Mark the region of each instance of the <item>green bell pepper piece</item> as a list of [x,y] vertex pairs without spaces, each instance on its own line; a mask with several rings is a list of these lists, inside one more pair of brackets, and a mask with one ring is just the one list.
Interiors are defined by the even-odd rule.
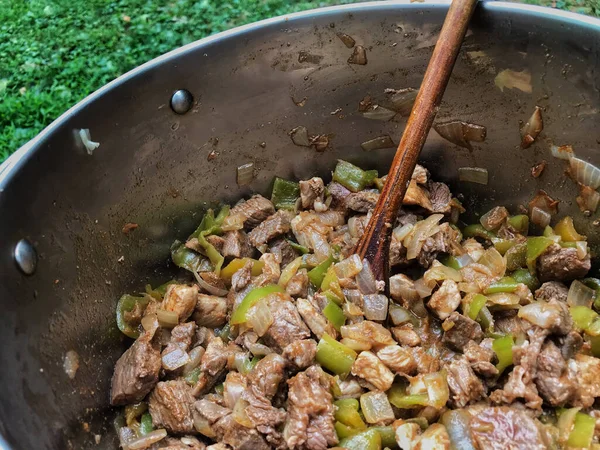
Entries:
[[489,240],[496,238],[495,234],[487,230],[480,224],[473,224],[465,227],[462,232],[465,238],[473,238],[477,237]]
[[152,289],[150,284],[146,285],[146,290],[145,288],[146,293],[153,297],[154,299],[158,301],[162,301],[163,298],[169,285],[174,284],[178,283],[177,282],[176,280],[171,280],[153,289]]
[[214,388],[215,392],[220,395],[223,395],[224,389],[224,383],[218,383]]
[[532,274],[536,273],[535,272],[535,264],[537,259],[548,247],[555,242],[551,239],[545,237],[537,236],[535,237],[531,237],[527,239],[527,245],[526,256],[527,266]]
[[206,255],[214,267],[214,271],[218,276],[225,258],[218,252],[214,246],[207,241],[206,237],[210,235],[222,233],[221,227],[230,210],[230,206],[223,206],[216,218],[212,209],[209,209],[203,218],[198,228],[192,233],[188,239],[196,238],[205,255]]
[[367,427],[363,419],[359,413],[359,402],[355,399],[342,399],[334,402],[334,405],[338,407],[334,415],[335,419],[339,422],[357,431],[366,430]]
[[482,309],[486,305],[488,298],[481,294],[476,294],[473,298],[468,307],[467,315],[473,320],[477,319]]
[[336,421],[334,426],[339,440],[343,440],[344,439],[349,438],[361,432],[361,430],[351,427],[342,423],[338,421]]
[[196,367],[186,375],[185,374],[184,379],[189,385],[194,386],[198,383],[199,378],[202,371],[201,371],[200,367]]
[[593,439],[596,419],[584,413],[578,412],[575,416],[573,428],[569,436],[567,443],[568,447],[581,448],[589,448]]
[[596,321],[598,317],[598,313],[589,308],[585,306],[571,306],[570,309],[570,313],[576,326],[584,330],[588,330],[592,324]]
[[231,339],[231,328],[229,323],[227,323],[220,329],[215,329],[215,334],[216,336],[221,338],[225,343],[228,343]]
[[145,308],[151,300],[151,296],[147,295],[140,297],[133,296],[128,294],[125,294],[119,299],[116,310],[116,320],[118,328],[122,333],[131,338],[136,339],[139,337],[140,333],[139,327],[135,327],[128,323],[125,317],[126,313],[133,311],[137,304],[141,306],[139,307]]
[[455,257],[451,255],[447,255],[446,257],[441,260],[442,264],[448,267],[452,268],[456,270],[459,270],[465,266]]
[[526,257],[527,255],[527,246],[526,242],[521,242],[516,244],[507,251],[504,256],[507,262],[507,271],[513,271],[521,268],[526,267],[527,261]]
[[594,290],[595,291],[593,307],[598,310],[599,308],[600,310],[600,279],[590,277],[582,280],[583,283],[588,287]]
[[310,249],[295,242],[288,239],[287,240],[290,245],[294,250],[302,255],[306,254],[310,252]]
[[502,255],[505,255],[510,248],[511,248],[517,243],[513,240],[509,240],[498,238],[492,238],[492,242],[497,251]]
[[382,446],[382,441],[380,433],[375,429],[370,429],[341,440],[338,446],[346,449],[347,450],[381,450]]
[[246,321],[246,315],[249,309],[257,303],[261,299],[273,293],[282,293],[286,291],[281,286],[272,284],[253,289],[245,296],[232,315],[230,321],[230,325],[235,325],[247,322]]
[[388,448],[392,449],[395,448],[399,448],[395,438],[395,432],[393,426],[378,426],[376,427],[372,427],[369,429],[376,430],[380,434],[381,440],[381,444],[383,448]]
[[488,330],[488,332],[492,332],[493,321],[493,317],[489,309],[484,305],[481,309],[479,314],[476,320],[481,326],[483,330]]
[[213,269],[210,263],[203,256],[188,248],[184,244],[177,240],[171,245],[171,255],[173,263],[178,266],[191,272],[197,273],[203,271],[208,271]]
[[345,376],[349,373],[354,362],[357,356],[356,352],[350,348],[342,344],[331,337],[326,333],[324,333],[317,346],[316,360],[320,365],[334,373],[341,376]]
[[589,339],[591,348],[591,352],[594,357],[600,357],[600,336],[590,336]]
[[344,314],[342,309],[335,303],[330,300],[323,310],[324,315],[339,332],[341,326],[345,325],[346,318]]
[[515,282],[524,284],[532,291],[538,288],[540,284],[539,280],[526,269],[516,269],[511,275]]
[[378,175],[376,170],[365,171],[358,167],[348,162],[342,160],[338,160],[338,163],[335,168],[333,175],[333,181],[337,182],[353,192],[358,192],[373,184]]
[[429,398],[427,394],[406,394],[406,390],[404,386],[400,384],[394,384],[387,392],[389,402],[398,408],[403,409],[409,409],[429,405]]
[[318,288],[322,285],[329,267],[336,261],[333,255],[330,255],[327,259],[312,269],[308,273],[308,277],[310,281],[314,286]]
[[495,339],[492,344],[492,348],[496,354],[499,362],[496,367],[501,374],[505,369],[513,364],[513,351],[514,341],[512,335],[507,335],[502,337]]
[[300,197],[300,190],[299,183],[290,181],[277,177],[275,177],[274,183],[272,191],[271,200],[276,209],[283,209],[295,211],[296,209],[297,201]]
[[517,283],[512,277],[506,276],[491,284],[484,292],[485,294],[504,293],[511,293],[515,291],[518,287],[519,283]]
[[508,220],[509,225],[516,231],[521,234],[526,235],[528,231],[529,225],[529,217],[523,213],[519,215],[511,216]]
[[152,416],[148,413],[144,413],[141,418],[140,423],[140,433],[141,435],[145,435],[151,432],[154,428],[153,429]]

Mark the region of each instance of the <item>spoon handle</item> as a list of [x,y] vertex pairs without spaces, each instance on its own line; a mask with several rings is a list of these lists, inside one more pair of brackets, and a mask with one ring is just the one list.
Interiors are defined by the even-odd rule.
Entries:
[[468,23],[478,0],[453,0],[446,17],[440,34],[394,158],[383,189],[364,234],[358,243],[355,252],[370,263],[374,275],[377,280],[387,280],[389,268],[388,258],[391,233],[419,155],[432,125],[468,27]]

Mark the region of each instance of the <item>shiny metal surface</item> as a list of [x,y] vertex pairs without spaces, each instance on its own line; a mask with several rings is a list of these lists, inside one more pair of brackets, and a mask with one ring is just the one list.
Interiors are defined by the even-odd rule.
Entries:
[[180,89],[175,92],[171,98],[170,104],[173,111],[178,114],[184,114],[188,112],[192,108],[194,100],[192,94],[188,91],[184,89]]
[[[0,317],[0,360],[5,368],[0,375],[0,432],[13,449],[117,448],[111,422],[115,410],[108,407],[108,390],[114,362],[128,344],[115,327],[114,310],[119,295],[170,279],[174,272],[168,263],[170,242],[191,232],[207,206],[236,200],[255,191],[267,193],[274,175],[299,179],[316,173],[327,178],[338,157],[385,173],[394,151],[362,152],[360,143],[386,133],[398,140],[405,123],[368,121],[356,109],[365,94],[383,103],[385,88],[418,87],[447,8],[445,4],[380,2],[319,10],[273,19],[217,35],[164,56],[120,78],[76,106],[0,167],[0,300],[4,309]],[[421,158],[424,164],[462,196],[471,216],[501,202],[514,210],[542,188],[560,200],[560,214],[574,214],[578,226],[598,244],[598,234],[589,220],[577,210],[575,185],[563,176],[564,164],[550,158],[548,143],[572,144],[579,155],[599,165],[598,138],[600,27],[598,20],[539,8],[493,2],[478,6],[437,119],[459,119],[487,126],[489,138],[471,151],[451,145],[432,131]],[[545,128],[537,142],[527,150],[520,149],[519,121],[526,121],[536,105],[543,107]],[[39,258],[36,273],[27,277],[14,266],[13,247],[24,237],[35,245]],[[293,145],[287,132],[302,124],[313,134],[329,134],[331,145],[324,153]],[[531,73],[532,93],[495,87],[494,78],[504,68]],[[457,168],[465,166],[489,168],[490,181],[487,187],[457,182]],[[185,115],[174,114],[169,105],[172,93],[184,86],[200,101]],[[347,65],[351,52],[335,34],[345,32],[367,49],[368,65]],[[86,127],[101,145],[90,157],[78,146],[72,131]],[[63,356],[70,349],[80,354],[81,367],[73,381],[62,370]],[[236,167],[253,162],[258,174],[250,186],[236,186]],[[550,163],[539,180],[530,177],[530,167],[544,158]],[[139,228],[125,236],[121,230],[126,222],[139,223]]]
[[35,271],[37,263],[37,254],[34,248],[30,242],[25,239],[21,239],[16,245],[14,251],[14,258],[17,265],[20,270],[26,275],[32,275]]

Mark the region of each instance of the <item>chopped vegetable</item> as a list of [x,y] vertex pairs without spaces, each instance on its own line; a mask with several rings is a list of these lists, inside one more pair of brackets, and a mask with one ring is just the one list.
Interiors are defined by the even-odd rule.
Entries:
[[531,222],[540,227],[544,228],[550,224],[551,219],[551,215],[547,212],[537,207],[533,207],[531,211]]
[[462,167],[458,169],[459,180],[462,181],[470,182],[484,185],[488,185],[488,170],[484,168],[474,167]]
[[264,298],[260,298],[254,305],[250,307],[246,315],[247,323],[256,333],[261,338],[268,330],[274,321],[274,318]]
[[515,291],[518,287],[519,283],[511,277],[507,276],[495,282],[490,285],[484,292],[486,294],[491,294],[503,292],[507,293],[511,293]]
[[166,328],[173,328],[179,324],[179,320],[178,313],[174,311],[169,311],[161,309],[158,309],[156,314],[159,322],[160,326]]
[[294,250],[302,255],[307,254],[310,252],[310,249],[295,242],[288,239],[287,240],[287,241]]
[[366,51],[365,47],[364,47],[360,45],[356,45],[354,48],[352,55],[349,57],[348,62],[349,64],[366,65],[367,63],[367,58]]
[[537,236],[539,237],[531,237],[527,239],[527,245],[526,256],[527,266],[532,274],[536,273],[535,272],[535,264],[537,259],[540,255],[544,253],[547,248],[555,242],[553,240],[545,237]]
[[339,332],[340,329],[345,323],[346,318],[344,314],[342,309],[333,301],[329,301],[323,310],[323,314]]
[[513,272],[511,276],[515,281],[516,283],[520,283],[524,284],[532,291],[538,288],[540,284],[538,279],[526,269],[518,269]]
[[567,161],[575,156],[573,148],[569,145],[565,145],[561,146],[551,145],[550,149],[552,154],[555,158],[562,159]]
[[595,295],[595,291],[578,280],[574,280],[571,284],[568,292],[567,299],[567,303],[571,306],[584,306],[588,308],[591,308]]
[[504,256],[506,260],[507,270],[511,271],[519,269],[527,266],[527,246],[526,242],[519,242],[512,247],[506,252]]
[[149,434],[154,428],[153,429],[152,416],[148,413],[144,413],[141,418],[140,423],[140,434],[143,436]]
[[230,263],[221,270],[220,277],[227,281],[231,281],[232,277],[236,272],[244,267],[248,262],[252,261],[253,265],[251,271],[251,276],[257,276],[261,274],[264,266],[264,262],[252,259],[253,258],[237,258],[233,259]]
[[477,319],[482,309],[486,304],[488,300],[486,296],[480,294],[476,294],[468,305],[467,315],[473,320]]
[[403,88],[405,89],[394,90],[390,99],[394,110],[404,117],[408,117],[411,111],[415,100],[418,94],[419,90],[411,88]]
[[582,280],[583,283],[588,287],[594,290],[594,303],[593,305],[595,309],[600,309],[600,279],[596,278],[589,277]]
[[197,367],[184,376],[184,379],[189,385],[194,386],[198,383],[199,377],[202,371],[201,371],[200,367]]
[[490,231],[486,230],[481,224],[473,224],[469,225],[462,230],[463,236],[466,238],[472,238],[477,237],[490,240],[497,237],[496,235]]
[[285,288],[294,275],[296,274],[303,264],[303,258],[304,257],[300,256],[285,266],[285,267],[281,272],[280,278],[278,282],[279,285]]
[[396,146],[392,139],[389,135],[383,135],[367,141],[363,142],[361,146],[364,151],[372,151],[382,149],[391,148],[395,148]]
[[595,418],[581,412],[577,412],[574,419],[573,428],[569,435],[567,443],[568,446],[576,448],[589,448],[593,439],[596,421]]
[[382,446],[381,437],[380,433],[375,429],[371,429],[357,434],[351,437],[341,440],[338,446],[347,450],[381,450]]
[[570,309],[570,313],[576,326],[581,329],[585,331],[589,330],[593,323],[598,320],[598,314],[590,308],[585,306],[572,306]]
[[471,141],[476,142],[484,142],[486,137],[487,131],[484,126],[469,123],[461,121],[450,121],[452,122],[434,124],[433,127],[438,134],[445,139],[454,144],[472,150]]
[[536,106],[533,113],[521,131],[522,141],[520,146],[524,149],[530,147],[533,143],[539,134],[543,129],[543,121],[540,107]]
[[338,407],[334,415],[335,419],[345,425],[357,430],[365,430],[367,427],[358,411],[359,411],[359,401],[353,398],[336,400],[333,404]]
[[338,421],[336,421],[334,425],[335,430],[339,440],[342,440],[353,436],[361,432],[361,430],[354,428],[353,428]]
[[371,424],[374,424],[390,420],[394,420],[395,416],[389,401],[385,393],[381,392],[369,392],[361,395],[360,400],[361,410],[367,422]]
[[374,105],[373,107],[363,113],[363,117],[368,119],[382,121],[386,122],[391,120],[396,116],[396,112],[386,108],[378,105]]
[[464,410],[447,410],[442,416],[440,422],[446,427],[450,440],[451,448],[454,450],[476,450],[477,448],[473,440],[470,427],[470,416],[468,412]]
[[310,147],[311,145],[308,134],[307,128],[303,126],[298,126],[291,130],[289,133],[293,143],[298,146]]
[[276,209],[285,209],[295,211],[297,208],[297,203],[300,196],[300,190],[299,183],[290,181],[277,177],[275,177],[274,183],[272,191],[271,200]]
[[506,335],[506,336],[498,338],[493,341],[492,348],[496,354],[498,359],[498,363],[496,367],[501,374],[505,369],[513,364],[513,351],[514,341],[512,335]]
[[509,218],[508,221],[509,225],[516,231],[521,234],[526,235],[528,231],[529,225],[529,217],[524,214],[519,214],[521,215],[516,215]]
[[600,187],[600,169],[592,164],[575,157],[569,159],[571,176],[578,182],[593,189]]
[[131,313],[134,309],[139,308],[141,317],[143,310],[148,304],[152,300],[151,296],[147,295],[140,297],[125,294],[118,301],[116,312],[116,319],[119,330],[127,336],[134,339],[138,338],[140,334],[139,327],[137,326],[132,326],[127,319],[127,313]]
[[341,160],[339,160],[334,171],[333,180],[339,183],[354,193],[364,189],[372,184],[374,180],[378,175],[376,170],[364,171],[358,167],[348,162]]
[[575,199],[582,212],[594,213],[597,209],[600,202],[600,194],[596,190],[584,185],[580,185],[580,195]]
[[145,288],[146,293],[158,301],[162,301],[163,298],[169,285],[178,283],[174,280],[170,280],[154,289],[152,289],[150,284],[146,285],[146,290]]
[[369,428],[372,430],[376,430],[380,434],[381,438],[381,444],[383,448],[397,448],[397,443],[395,437],[395,432],[393,426],[378,426]]
[[80,129],[79,131],[79,135],[86,150],[89,155],[92,155],[94,150],[100,146],[100,143],[92,141],[89,129]]
[[277,285],[267,285],[267,286],[255,288],[249,292],[235,310],[231,317],[230,322],[231,325],[237,325],[246,322],[248,310],[261,299],[264,298],[273,293],[281,293],[285,292],[281,286]]
[[574,226],[572,217],[566,216],[562,219],[555,225],[554,230],[555,233],[560,236],[563,241],[567,242],[584,241],[586,237],[577,233]]
[[184,244],[177,240],[176,239],[171,247],[171,256],[174,264],[191,272],[196,273],[203,271],[209,271],[213,269],[212,265],[210,263],[206,258],[190,249],[187,248]]
[[427,394],[407,394],[405,387],[399,384],[394,384],[387,392],[389,402],[398,408],[403,409],[410,409],[428,405],[429,398]]
[[332,253],[328,258],[312,269],[308,273],[308,277],[310,281],[314,286],[319,287],[323,284],[326,274],[329,268],[336,260]]
[[494,80],[495,85],[503,92],[505,88],[511,89],[515,88],[523,92],[531,94],[532,93],[531,74],[526,70],[519,72],[509,69],[505,69],[496,76]]
[[338,375],[343,376],[349,373],[357,356],[356,352],[350,348],[338,342],[326,333],[324,333],[317,346],[316,360],[320,365]]
[[237,167],[237,184],[241,186],[244,185],[250,184],[254,178],[254,163],[247,163]]

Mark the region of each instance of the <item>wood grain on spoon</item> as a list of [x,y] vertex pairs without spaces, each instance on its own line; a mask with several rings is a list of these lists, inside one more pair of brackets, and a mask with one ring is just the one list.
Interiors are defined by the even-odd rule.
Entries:
[[392,228],[395,222],[418,158],[420,152],[425,142],[440,104],[467,29],[470,18],[478,0],[453,0],[445,20],[439,37],[393,161],[385,184],[364,234],[357,245],[355,252],[370,263],[374,275],[377,280],[387,280],[389,268],[389,250]]

